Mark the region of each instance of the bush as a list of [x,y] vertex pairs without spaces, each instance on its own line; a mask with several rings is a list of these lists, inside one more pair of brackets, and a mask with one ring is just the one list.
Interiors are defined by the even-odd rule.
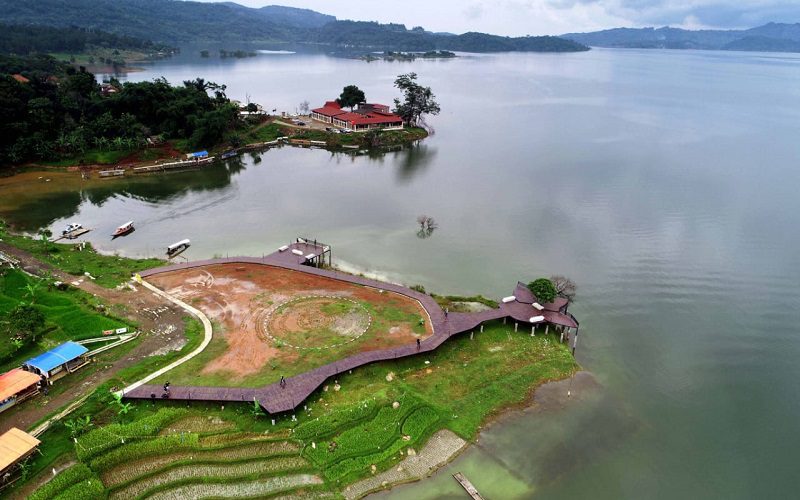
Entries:
[[53,498],[60,493],[64,492],[73,485],[90,478],[96,479],[99,484],[99,480],[85,464],[79,463],[64,470],[58,474],[51,480],[39,488],[32,494],[30,495],[29,500],[47,500]]
[[546,278],[539,278],[527,285],[529,289],[541,303],[549,303],[554,301],[557,296],[557,290],[553,282]]

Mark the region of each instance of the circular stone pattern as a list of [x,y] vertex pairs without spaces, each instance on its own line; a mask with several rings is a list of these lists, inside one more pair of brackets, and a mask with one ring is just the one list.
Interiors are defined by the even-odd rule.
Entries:
[[279,305],[263,318],[264,334],[273,342],[297,349],[325,349],[337,347],[358,340],[370,327],[372,318],[366,308],[355,300],[338,296],[313,295],[294,298]]

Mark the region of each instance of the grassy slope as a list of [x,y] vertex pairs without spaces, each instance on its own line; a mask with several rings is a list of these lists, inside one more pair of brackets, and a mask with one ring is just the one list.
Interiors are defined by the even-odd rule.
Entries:
[[126,322],[99,312],[96,308],[100,303],[94,297],[79,290],[73,289],[61,291],[49,287],[46,281],[33,278],[18,270],[5,270],[0,276],[0,318],[8,313],[21,302],[30,302],[31,298],[26,290],[26,284],[39,285],[34,295],[35,305],[44,313],[46,320],[45,334],[35,343],[31,343],[18,350],[11,344],[4,331],[3,340],[0,344],[0,369],[10,369],[25,360],[67,340],[77,340],[101,336],[104,330],[125,326]]
[[[242,439],[281,439],[287,429],[295,429],[289,437],[300,442],[307,465],[297,469],[317,474],[325,480],[324,490],[339,492],[347,484],[370,475],[370,466],[375,464],[379,470],[387,469],[402,459],[408,446],[419,449],[430,435],[438,429],[447,428],[468,439],[474,439],[482,422],[503,408],[524,403],[533,388],[546,381],[568,376],[578,368],[567,347],[558,343],[555,335],[531,337],[526,334],[513,332],[513,327],[497,323],[488,325],[483,333],[476,333],[472,340],[466,335],[452,339],[434,353],[360,368],[338,380],[342,390],[335,391],[331,380],[327,391],[321,390],[308,399],[306,409],[298,411],[296,423],[287,415],[278,417],[274,427],[270,417],[254,415],[251,403],[222,405],[195,402],[188,406],[176,402],[134,403],[135,408],[127,415],[117,416],[111,409],[93,408],[98,422],[116,421],[134,423],[130,428],[114,428],[113,433],[96,432],[81,443],[94,446],[107,440],[116,441],[123,432],[140,437],[128,439],[123,447],[113,446],[110,451],[85,457],[85,461],[99,477],[110,467],[121,467],[124,473],[128,462],[135,478],[134,468],[163,456],[164,463],[138,477],[159,484],[158,489],[168,489],[181,484],[200,484],[211,478],[170,479],[170,474],[186,462],[177,454],[173,460],[166,457],[182,450],[204,450],[202,462],[223,464],[221,468],[230,467],[224,477],[214,481],[236,485],[251,477],[244,472],[237,476],[233,468],[245,463],[272,459],[270,453],[239,449]],[[180,412],[183,417],[220,418],[235,425],[221,427],[214,443],[204,442],[201,434],[209,429],[187,429],[183,437],[156,437],[156,429],[135,424],[148,421],[165,408],[188,408]],[[51,456],[50,446],[65,453],[58,440],[52,445],[46,439],[42,450]],[[396,410],[391,406],[394,400],[401,404]],[[387,381],[388,372],[393,373],[393,380]],[[236,460],[224,458],[236,453]],[[126,485],[141,479],[127,479]]]
[[166,262],[159,259],[130,259],[98,254],[89,245],[82,251],[77,251],[73,245],[65,244],[48,244],[23,236],[15,235],[5,230],[0,225],[0,239],[16,247],[29,252],[42,261],[73,275],[79,276],[88,271],[96,279],[96,283],[104,287],[112,288],[130,279],[131,273],[141,270],[160,266]]

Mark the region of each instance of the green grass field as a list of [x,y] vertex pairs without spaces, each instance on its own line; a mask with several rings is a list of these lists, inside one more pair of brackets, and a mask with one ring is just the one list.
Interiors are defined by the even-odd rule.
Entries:
[[147,259],[132,259],[98,254],[88,243],[83,251],[78,251],[74,244],[49,243],[10,233],[0,225],[0,239],[16,247],[31,253],[39,259],[63,271],[76,276],[81,276],[88,271],[95,279],[96,283],[104,287],[112,288],[130,279],[132,273],[138,271],[164,265],[165,261],[153,258]]
[[[134,402],[130,413],[117,416],[113,407],[94,406],[96,422],[107,422],[79,438],[72,450],[65,450],[63,440],[54,441],[58,452],[76,455],[80,463],[57,477],[59,488],[42,488],[35,499],[52,499],[56,493],[98,477],[110,498],[142,497],[158,492],[180,495],[282,494],[313,497],[338,496],[346,485],[371,475],[371,466],[384,471],[400,461],[409,447],[419,450],[435,431],[446,428],[467,439],[474,439],[482,423],[502,409],[527,402],[532,390],[543,382],[569,376],[578,368],[566,345],[559,344],[557,335],[531,337],[495,322],[470,339],[468,333],[452,339],[433,353],[362,367],[337,379],[342,389],[333,391],[333,381],[310,397],[292,420],[291,415],[278,416],[274,426],[270,417],[254,410],[252,402],[218,405],[206,403]],[[50,444],[46,440],[42,452],[49,453]]]
[[[35,305],[44,315],[46,319],[45,333],[34,343],[30,343],[18,349],[10,342],[8,330],[0,321],[0,329],[3,333],[3,340],[0,344],[0,368],[4,371],[18,365],[23,361],[68,340],[77,340],[101,336],[104,330],[128,326],[125,322],[117,318],[104,314],[98,310],[99,302],[94,297],[79,290],[73,289],[62,291],[54,289],[49,282],[31,277],[18,270],[8,269],[0,272],[0,318],[4,317],[15,307],[22,302],[29,303],[33,301]],[[35,287],[35,292],[31,295],[28,291],[29,286]]]

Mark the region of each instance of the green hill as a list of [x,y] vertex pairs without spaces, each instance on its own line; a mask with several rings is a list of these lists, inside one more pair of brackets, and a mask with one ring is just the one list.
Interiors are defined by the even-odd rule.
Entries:
[[17,0],[0,0],[3,23],[22,25],[41,25],[99,30],[119,35],[172,44],[181,44],[195,42],[266,42],[307,43],[324,46],[403,51],[451,50],[477,52],[519,51],[569,52],[589,49],[576,42],[555,37],[504,37],[481,33],[468,33],[457,35],[431,33],[421,28],[407,29],[403,24],[381,24],[372,22],[340,21],[334,17],[308,10],[277,6],[271,6],[255,9],[232,3],[209,3],[167,0],[38,0],[34,2],[21,2]]

